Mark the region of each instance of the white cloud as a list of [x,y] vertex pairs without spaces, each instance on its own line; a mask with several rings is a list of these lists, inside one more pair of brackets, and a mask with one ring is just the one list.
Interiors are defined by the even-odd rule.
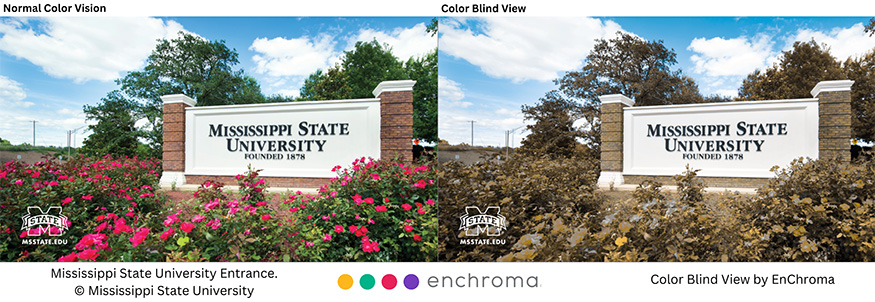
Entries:
[[27,108],[34,105],[34,103],[22,101],[26,98],[26,94],[21,84],[4,76],[0,75],[0,107],[12,107]]
[[356,41],[371,41],[375,39],[382,44],[384,43],[390,46],[394,55],[404,61],[412,57],[420,57],[433,50],[437,45],[437,36],[432,37],[431,34],[426,32],[426,27],[424,23],[420,23],[410,28],[395,28],[390,32],[386,32],[370,29],[362,29],[354,36],[349,41],[346,50],[352,50]]
[[[487,75],[497,78],[506,78],[518,83],[529,80],[549,81],[558,77],[560,72],[579,68],[592,48],[596,39],[613,37],[622,27],[611,21],[602,22],[596,18],[481,18],[470,21],[466,19],[445,19],[440,25],[440,51],[478,66]],[[482,29],[482,33],[476,33],[472,28]]]
[[[858,23],[848,27],[840,27],[824,30],[817,30],[805,28],[800,28],[789,34],[777,37],[762,33],[749,37],[743,36],[735,38],[697,38],[692,41],[687,49],[695,53],[690,59],[695,64],[693,72],[705,75],[699,81],[703,92],[707,94],[711,93],[733,97],[737,95],[737,89],[741,84],[745,76],[757,69],[761,70],[770,67],[779,61],[781,57],[781,51],[791,50],[795,41],[807,42],[813,39],[818,43],[826,44],[830,49],[832,55],[842,61],[850,57],[856,57],[872,50],[875,46],[875,37],[870,37],[863,32],[863,23]],[[783,44],[780,49],[776,47],[776,41]]]
[[353,34],[342,36],[327,34],[322,34],[313,37],[305,36],[294,38],[277,37],[273,38],[259,38],[253,41],[249,49],[257,53],[251,58],[256,64],[255,73],[266,76],[261,81],[269,84],[263,87],[266,94],[277,94],[293,97],[299,95],[299,90],[307,76],[313,73],[318,69],[325,70],[340,62],[344,51],[354,49],[355,41],[371,41],[375,39],[382,44],[388,44],[392,49],[394,55],[402,60],[423,55],[434,49],[437,44],[436,37],[432,37],[426,33],[424,22],[408,28],[396,28],[389,31],[382,31],[371,29],[360,29]]
[[857,57],[875,49],[875,37],[871,37],[866,33],[864,33],[864,27],[862,23],[858,23],[848,28],[837,27],[827,31],[820,31],[809,29],[799,29],[796,34],[790,37],[787,42],[785,49],[791,49],[794,41],[809,41],[813,39],[819,43],[825,43],[830,49],[832,55],[842,61],[850,57]]
[[726,97],[734,97],[738,96],[738,90],[730,89],[719,89],[714,92],[718,95]]
[[438,76],[438,92],[439,108],[452,107],[456,107],[467,108],[474,104],[467,102],[460,101],[465,98],[465,95],[460,86],[462,85],[443,76]]
[[63,108],[58,110],[55,112],[59,115],[67,115],[79,117],[84,118],[85,116],[84,112],[81,110],[72,110],[67,108]]
[[25,59],[42,68],[44,72],[54,77],[72,79],[77,82],[84,82],[90,80],[110,81],[120,77],[121,72],[135,70],[143,66],[145,60],[154,48],[157,39],[166,38],[174,38],[184,28],[176,22],[144,17],[125,17],[101,18],[41,18],[33,20],[17,19],[7,19],[0,22],[0,50],[16,57]]
[[337,54],[333,49],[335,45],[334,37],[327,34],[322,34],[316,37],[304,37],[289,39],[278,37],[272,39],[258,38],[253,42],[249,49],[258,53],[252,58],[256,65],[255,72],[269,75],[273,77],[294,76],[306,76],[319,69],[325,70],[332,65],[332,58],[336,58]]
[[743,37],[726,39],[719,37],[709,39],[703,38],[695,38],[687,49],[697,54],[692,55],[691,59],[695,66],[693,71],[710,77],[729,76],[744,76],[756,69],[767,67],[771,57],[774,57],[772,37],[765,34],[761,34],[751,38]]

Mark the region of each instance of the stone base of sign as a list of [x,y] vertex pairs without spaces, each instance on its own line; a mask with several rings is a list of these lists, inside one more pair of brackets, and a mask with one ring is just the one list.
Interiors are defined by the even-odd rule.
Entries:
[[[329,183],[330,178],[312,178],[290,177],[260,177],[265,179],[266,184],[270,187],[289,187],[312,188],[317,188]],[[222,183],[227,187],[237,187],[237,181],[235,177],[231,176],[190,175],[185,175],[186,179],[192,184],[201,184],[207,181],[217,181]]]
[[[758,188],[768,183],[769,178],[751,178],[729,177],[703,177],[697,176],[696,178],[703,181],[708,187],[742,188]],[[633,175],[625,175],[626,181],[631,184],[639,184],[647,180],[655,181],[664,185],[676,185],[676,182],[672,176],[655,176]]]
[[163,172],[159,181],[159,185],[163,187],[181,186],[186,184],[186,175],[182,172],[168,172]]
[[597,185],[601,187],[619,186],[625,184],[623,172],[601,172],[597,182]]

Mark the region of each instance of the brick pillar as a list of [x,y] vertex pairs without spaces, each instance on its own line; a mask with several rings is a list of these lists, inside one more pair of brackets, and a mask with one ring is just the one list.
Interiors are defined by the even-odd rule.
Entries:
[[412,91],[416,81],[410,80],[402,80],[400,81],[386,81],[382,82],[374,89],[373,93],[376,98],[380,99],[380,108],[381,118],[380,122],[381,158],[390,159],[396,156],[402,157],[407,161],[412,160],[413,118],[413,98]]
[[619,94],[610,95],[600,96],[601,106],[600,118],[601,124],[601,142],[600,146],[601,152],[601,173],[597,183],[600,186],[620,185],[624,184],[623,173],[623,139],[624,117],[623,108],[634,106],[634,100]]
[[851,87],[855,81],[847,80],[837,80],[835,81],[823,81],[818,83],[811,92],[812,96],[818,99],[819,103],[819,158],[826,158],[839,157],[842,162],[850,162],[850,153],[852,133],[851,122],[852,117],[851,106]]
[[194,106],[196,101],[182,94],[175,95],[170,95],[162,96],[163,106],[163,172],[159,184],[164,187],[169,187],[173,185],[180,186],[186,184],[185,173],[185,108]]

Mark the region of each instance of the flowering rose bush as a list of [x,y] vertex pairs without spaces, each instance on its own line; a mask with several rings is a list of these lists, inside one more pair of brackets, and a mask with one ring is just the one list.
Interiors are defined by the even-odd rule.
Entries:
[[[165,195],[155,191],[159,162],[107,156],[99,159],[81,158],[62,164],[56,161],[45,161],[30,166],[17,162],[6,163],[0,173],[0,228],[0,261],[217,261],[366,260],[430,260],[436,258],[436,189],[433,170],[428,166],[411,166],[389,161],[357,160],[350,169],[334,168],[340,175],[314,196],[298,192],[285,199],[283,213],[276,212],[280,205],[270,203],[266,182],[253,168],[237,176],[238,193],[224,192],[224,184],[213,181],[204,182],[193,195],[194,199],[169,203]],[[26,245],[21,238],[53,238],[45,234],[27,235],[39,230],[19,230],[22,217],[32,205],[45,209],[58,204],[69,219],[69,230],[63,234],[66,244],[49,245],[43,244]]]
[[[275,242],[282,242],[287,228],[283,228],[283,223],[272,218],[273,211],[265,201],[254,202],[250,194],[239,198],[230,198],[223,191],[224,184],[208,180],[194,193],[195,201],[167,208],[158,215],[151,216],[152,220],[160,223],[146,227],[129,226],[124,218],[111,213],[106,215],[108,221],[97,226],[92,233],[85,235],[75,247],[77,251],[60,258],[59,261],[95,260],[102,261],[256,261],[264,259],[278,260],[279,245]],[[255,171],[250,170],[244,175],[238,175],[241,192],[251,187],[241,179],[250,179],[257,183],[263,183],[263,179],[258,178]]]
[[275,212],[265,200],[263,191],[266,187],[263,179],[258,177],[258,172],[250,169],[246,173],[237,176],[240,193],[247,193],[238,198],[228,198],[223,191],[223,184],[211,181],[205,182],[194,195],[198,198],[196,203],[167,213],[163,222],[164,230],[158,239],[162,241],[169,260],[245,261],[276,260],[282,256],[283,250],[288,244],[291,233],[288,223],[277,219]]
[[[105,156],[101,158],[77,157],[63,163],[54,159],[49,159],[29,165],[16,161],[5,162],[0,170],[0,244],[0,261],[53,261],[67,254],[80,238],[92,233],[95,227],[104,221],[109,213],[116,213],[118,217],[126,219],[125,225],[141,225],[148,228],[148,222],[139,218],[157,214],[162,203],[154,188],[160,174],[160,163],[154,160],[122,157]],[[62,214],[68,218],[68,229],[63,235],[58,237],[41,234],[37,236],[28,236],[28,230],[20,230],[23,216],[27,214],[29,206],[36,206],[46,212],[50,206],[62,207]],[[68,244],[40,245],[23,244],[23,239],[66,239]],[[96,257],[97,251],[89,251],[82,255],[88,258]],[[30,230],[33,235],[39,230]]]
[[298,244],[297,257],[305,261],[434,261],[437,255],[437,204],[437,188],[434,169],[429,165],[406,165],[397,161],[375,160],[362,158],[354,161],[351,168],[336,167],[332,170],[338,174],[329,184],[322,187],[316,196],[296,194],[289,197],[286,201],[292,214]]

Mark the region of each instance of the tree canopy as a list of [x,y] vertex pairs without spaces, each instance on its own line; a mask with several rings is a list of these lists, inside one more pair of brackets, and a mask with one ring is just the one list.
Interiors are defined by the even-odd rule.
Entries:
[[[184,94],[196,100],[198,106],[256,103],[267,102],[254,78],[246,75],[243,70],[234,70],[234,66],[239,63],[236,51],[227,47],[223,41],[210,41],[189,33],[180,32],[178,37],[170,40],[161,39],[147,60],[143,70],[129,72],[116,82],[121,88],[108,93],[99,106],[85,106],[84,110],[88,119],[97,121],[96,127],[101,128],[117,124],[122,120],[121,113],[114,111],[110,104],[120,106],[129,110],[128,115],[137,119],[144,118],[148,121],[145,126],[139,129],[123,124],[119,131],[127,131],[125,135],[115,138],[122,132],[112,131],[93,131],[89,139],[94,142],[115,142],[123,137],[125,142],[118,144],[125,147],[99,148],[95,145],[84,150],[86,154],[98,155],[102,152],[125,155],[136,155],[159,158],[162,154],[163,131],[162,126],[163,106],[161,95]],[[128,137],[134,137],[134,148],[130,148]],[[136,148],[139,143],[145,144],[144,148]]]
[[559,92],[555,90],[548,92],[535,106],[523,105],[522,109],[525,119],[536,122],[525,127],[531,132],[521,143],[520,152],[527,154],[545,154],[566,158],[573,157],[576,153],[579,144],[577,140],[585,134],[573,124],[585,115],[583,106],[576,102],[563,97]]
[[818,82],[826,80],[839,80],[845,78],[841,65],[829,52],[829,48],[824,45],[820,45],[813,40],[806,42],[798,41],[794,43],[793,48],[783,52],[779,62],[763,70],[757,70],[750,74],[743,81],[738,93],[738,100],[766,100],[800,98],[811,98],[810,91]]
[[[598,119],[601,105],[599,96],[613,94],[621,94],[635,99],[637,106],[694,103],[706,101],[700,94],[696,83],[679,70],[672,70],[671,66],[677,64],[675,51],[665,47],[662,41],[648,41],[628,33],[618,32],[616,37],[608,40],[602,39],[597,40],[593,49],[587,57],[584,66],[579,70],[571,71],[553,82],[560,88],[549,92],[534,106],[523,105],[522,109],[526,119],[535,121],[534,125],[527,126],[531,133],[525,140],[521,149],[530,152],[543,152],[568,156],[579,146],[578,139],[582,138],[588,148],[582,148],[594,156],[598,156],[600,137],[600,123]],[[576,121],[582,118],[586,119],[587,124],[580,128],[573,127]],[[712,101],[722,101],[726,99],[715,96],[706,99]]]
[[317,70],[306,79],[300,91],[300,96],[295,100],[304,101],[367,98],[373,98],[372,90],[382,81],[411,79],[416,81],[413,91],[414,121],[413,129],[415,137],[431,141],[437,141],[437,70],[438,66],[436,50],[430,52],[424,56],[403,61],[396,58],[388,45],[381,45],[376,39],[368,42],[358,41],[353,49],[345,52],[340,63],[325,70]]
[[160,96],[172,94],[184,94],[196,100],[199,106],[220,105],[261,102],[265,98],[261,94],[259,85],[253,78],[246,76],[242,70],[234,70],[233,66],[239,63],[237,51],[227,48],[223,40],[209,41],[189,33],[181,32],[177,38],[170,40],[161,39],[146,61],[145,70],[130,72],[117,82],[125,93],[133,97],[148,100],[160,104]]
[[79,152],[83,154],[96,155],[114,154],[119,155],[137,155],[138,143],[138,134],[135,128],[135,123],[138,119],[137,112],[141,112],[141,105],[124,96],[117,90],[108,93],[106,97],[102,98],[100,103],[96,106],[84,105],[84,111],[88,120],[98,120],[97,124],[87,126],[93,133],[85,139]]
[[875,141],[875,48],[866,54],[858,58],[850,58],[846,60],[843,66],[846,72],[847,78],[854,81],[851,92],[852,103],[851,101],[853,118],[852,123],[853,134],[857,137],[871,142]]
[[581,70],[568,72],[562,77],[554,81],[562,92],[572,97],[578,98],[588,104],[599,105],[598,96],[612,94],[622,94],[635,100],[637,106],[677,104],[702,102],[703,98],[699,95],[698,87],[692,79],[683,75],[680,70],[672,70],[671,66],[677,64],[675,51],[665,47],[662,41],[648,41],[628,33],[618,32],[618,37],[609,40],[599,39],[586,59],[586,63]]
[[820,81],[849,79],[854,81],[851,92],[852,120],[853,136],[869,141],[875,141],[875,49],[862,56],[855,58],[849,58],[842,62],[832,56],[828,47],[812,41],[806,42],[795,42],[792,49],[785,51],[778,62],[762,71],[758,70],[747,76],[739,90],[739,100],[765,100],[799,98],[811,98],[810,90]]

